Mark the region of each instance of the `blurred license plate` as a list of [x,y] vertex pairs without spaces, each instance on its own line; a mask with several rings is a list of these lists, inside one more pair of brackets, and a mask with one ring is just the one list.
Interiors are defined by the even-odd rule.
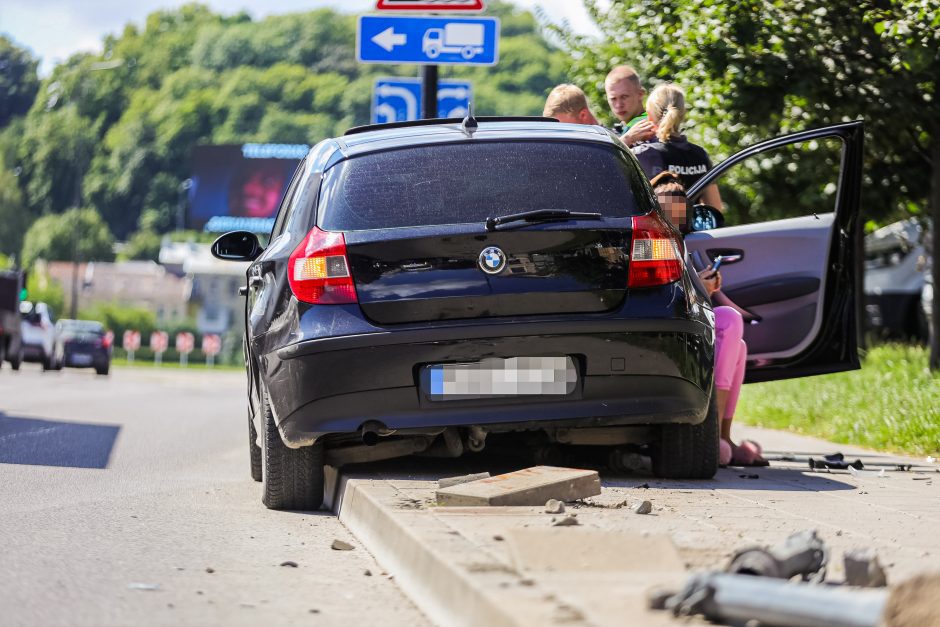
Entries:
[[72,354],[71,360],[74,364],[79,365],[89,365],[92,361],[92,356],[87,354]]
[[469,363],[437,364],[425,366],[422,376],[422,383],[428,398],[433,401],[548,395],[561,396],[570,394],[576,389],[577,373],[572,358],[567,356],[555,357],[520,357],[504,359],[494,358]]

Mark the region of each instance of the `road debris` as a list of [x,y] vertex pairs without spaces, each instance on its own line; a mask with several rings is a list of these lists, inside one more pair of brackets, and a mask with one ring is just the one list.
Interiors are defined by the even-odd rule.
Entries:
[[808,462],[810,469],[814,470],[818,469],[835,470],[845,470],[851,467],[861,471],[864,467],[863,463],[859,458],[850,463],[845,461],[842,453],[836,453],[831,455],[827,455],[822,459],[809,458]]
[[334,539],[331,545],[331,549],[341,551],[349,551],[354,550],[354,546],[342,540],[338,539]]
[[489,472],[484,472],[480,473],[476,473],[460,476],[444,478],[438,480],[438,488],[444,488],[480,480],[481,479],[489,478],[491,476]]
[[544,511],[545,513],[554,514],[559,514],[565,512],[565,504],[557,499],[549,499],[545,504]]
[[770,548],[756,547],[749,547],[739,550],[734,554],[725,570],[732,574],[754,575],[788,580],[799,574],[804,581],[821,582],[825,576],[828,552],[822,540],[818,538],[816,530],[806,530],[791,535],[779,545]]
[[441,489],[436,492],[437,504],[444,506],[530,506],[543,505],[548,500],[572,501],[601,494],[600,479],[597,471],[547,466],[535,466],[529,468]]
[[651,608],[668,610],[678,617],[686,617],[700,614],[712,621],[731,624],[757,623],[764,626],[792,627],[811,625],[825,625],[829,627],[879,627],[888,595],[886,590],[861,590],[793,582],[782,579],[727,573],[711,572],[694,575],[688,579],[683,589],[672,596],[659,591],[647,597]]
[[854,476],[862,478],[886,478],[887,476],[884,468],[877,472],[873,471],[858,470],[850,465],[848,469],[850,473]]
[[887,586],[887,578],[874,550],[867,548],[865,549],[857,549],[846,552],[844,556],[845,583],[851,586],[874,588]]
[[637,514],[642,515],[648,514],[652,512],[652,505],[650,501],[646,500],[638,503],[632,507],[632,511]]
[[740,473],[739,478],[748,479],[760,479],[760,475],[758,474],[741,474]]
[[298,566],[297,562],[291,561],[285,561],[280,564],[281,567],[288,567],[297,568]]
[[205,568],[205,572],[209,574],[213,574],[215,572],[214,568],[210,567]]
[[552,518],[552,526],[575,526],[580,525],[576,517],[575,518],[576,514],[571,514],[559,519]]
[[128,583],[128,588],[133,590],[146,591],[156,591],[160,590],[160,585],[156,584],[136,582]]

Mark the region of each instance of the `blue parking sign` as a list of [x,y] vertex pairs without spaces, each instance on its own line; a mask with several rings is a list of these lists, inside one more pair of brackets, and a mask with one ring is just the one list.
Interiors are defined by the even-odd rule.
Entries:
[[498,59],[499,21],[497,18],[486,17],[468,18],[442,17],[359,16],[357,32],[357,60],[364,63],[464,64],[473,65],[494,65]]
[[[371,123],[380,123],[412,121],[420,118],[423,103],[421,83],[420,79],[396,77],[377,79],[374,87]],[[441,80],[438,85],[438,117],[464,117],[468,112],[469,104],[472,100],[472,84],[467,81]]]

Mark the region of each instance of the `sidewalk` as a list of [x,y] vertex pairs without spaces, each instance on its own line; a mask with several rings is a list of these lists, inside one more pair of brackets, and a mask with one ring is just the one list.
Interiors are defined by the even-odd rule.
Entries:
[[[842,580],[842,551],[860,547],[875,548],[892,584],[924,571],[940,571],[940,464],[882,454],[782,432],[736,426],[735,437],[749,437],[762,443],[766,457],[773,460],[770,468],[724,469],[711,481],[663,481],[644,473],[615,476],[603,473],[602,495],[569,505],[566,514],[577,514],[578,526],[556,528],[541,507],[436,507],[434,497],[437,476],[345,475],[335,481],[339,489],[331,503],[341,519],[432,620],[442,625],[542,625],[569,623],[589,625],[674,624],[666,614],[646,611],[645,592],[656,584],[680,584],[691,570],[722,568],[736,549],[753,544],[772,545],[799,530],[815,528],[831,550],[827,581]],[[811,472],[806,459],[841,451],[850,462],[859,457],[871,474],[856,477],[848,471]],[[629,506],[646,499],[654,506],[650,515],[636,515]],[[915,464],[911,472],[896,471],[896,464]]]

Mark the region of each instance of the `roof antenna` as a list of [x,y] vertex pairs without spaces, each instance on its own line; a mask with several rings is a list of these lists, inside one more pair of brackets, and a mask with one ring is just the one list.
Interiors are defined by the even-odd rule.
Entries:
[[478,129],[478,122],[473,116],[473,104],[468,102],[468,111],[467,115],[463,120],[461,124],[461,131],[469,137],[472,137],[474,132]]

